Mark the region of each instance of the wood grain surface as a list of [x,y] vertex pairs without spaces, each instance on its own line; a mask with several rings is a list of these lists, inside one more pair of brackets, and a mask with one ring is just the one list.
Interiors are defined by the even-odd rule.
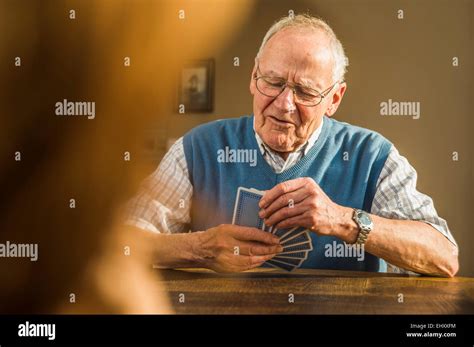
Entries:
[[[474,314],[474,279],[458,277],[448,279],[444,278],[413,276],[393,274],[328,270],[309,270],[301,269],[288,273],[275,269],[260,269],[234,274],[220,274],[204,269],[157,270],[160,274],[160,282],[170,298],[176,313],[183,314]],[[292,296],[295,302],[289,302]]]

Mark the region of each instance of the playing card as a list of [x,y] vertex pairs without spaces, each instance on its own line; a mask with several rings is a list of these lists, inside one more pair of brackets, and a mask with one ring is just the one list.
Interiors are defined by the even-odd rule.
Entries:
[[313,249],[311,241],[307,242],[305,242],[300,244],[296,244],[288,246],[287,247],[283,246],[283,251],[282,253],[296,252],[301,251],[309,251]]
[[308,251],[304,251],[300,252],[296,251],[296,252],[285,253],[285,252],[280,253],[276,256],[283,258],[292,258],[307,259],[307,258],[309,252]]
[[268,226],[264,224],[263,223],[262,230],[263,230],[267,232],[268,232],[272,233],[273,227],[274,226]]
[[286,228],[278,229],[274,228],[272,229],[272,233],[277,236],[281,239],[286,236],[290,234],[294,231],[298,229],[299,228],[295,227],[293,228]]
[[272,258],[270,261],[269,259],[266,263],[274,267],[283,269],[287,271],[291,271],[295,269],[296,267],[292,265],[285,263],[280,262],[278,261],[274,261]]
[[264,224],[262,219],[257,215],[260,209],[258,205],[260,200],[263,195],[263,192],[253,189],[239,187],[237,193],[234,207],[234,211],[232,224],[263,229]]
[[306,230],[308,229],[299,228],[297,228],[287,233],[280,238],[280,242],[282,243],[286,243],[287,241],[296,237],[308,231]]
[[260,200],[264,193],[256,189],[250,188],[239,187],[237,191],[234,207],[234,211],[232,223],[238,225],[258,228],[267,232],[273,233],[279,237],[284,248],[283,252],[265,263],[268,265],[290,271],[298,267],[307,259],[308,253],[312,249],[311,240],[307,230],[295,227],[294,228],[278,229],[271,226],[266,226],[258,215],[260,209],[258,205]]
[[305,259],[293,258],[284,258],[277,256],[273,258],[272,259],[272,260],[280,262],[293,266],[299,267]]
[[292,236],[283,240],[281,240],[281,243],[283,247],[288,247],[288,246],[302,243],[306,242],[311,241],[311,239],[307,230],[304,230],[300,233]]

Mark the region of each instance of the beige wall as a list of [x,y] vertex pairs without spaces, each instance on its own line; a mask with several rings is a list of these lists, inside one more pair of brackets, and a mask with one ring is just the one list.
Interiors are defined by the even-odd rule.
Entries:
[[[399,1],[256,1],[246,22],[237,34],[222,47],[195,58],[216,58],[215,95],[215,111],[211,114],[177,114],[170,108],[169,114],[161,115],[159,127],[163,135],[162,144],[169,137],[179,137],[196,125],[220,118],[239,116],[253,112],[248,87],[253,60],[264,34],[273,21],[293,10],[297,13],[307,11],[328,21],[344,45],[350,64],[347,76],[348,90],[335,118],[378,131],[391,140],[417,170],[419,190],[432,196],[439,214],[446,219],[460,246],[461,275],[474,275],[473,236],[470,224],[473,202],[472,148],[468,141],[473,124],[468,109],[473,90],[472,41],[472,15],[474,11],[473,1]],[[380,103],[389,99],[396,101],[421,101],[421,118],[416,120],[408,117],[380,116]],[[240,57],[240,67],[233,67],[233,57]],[[459,57],[459,67],[452,67],[453,56]],[[404,10],[404,20],[397,19],[398,9]],[[459,152],[459,161],[452,161],[453,151]],[[213,25],[213,18],[205,18],[205,25]]]

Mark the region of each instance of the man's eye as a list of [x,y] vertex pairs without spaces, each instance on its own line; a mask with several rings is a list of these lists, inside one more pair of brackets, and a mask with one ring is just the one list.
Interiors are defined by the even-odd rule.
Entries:
[[315,93],[311,91],[306,90],[301,88],[298,88],[297,91],[298,96],[304,99],[313,99],[317,97],[318,95]]
[[271,86],[271,87],[280,88],[284,86],[285,82],[280,80],[276,80],[269,79],[265,80],[267,84]]
[[307,100],[311,100],[317,97],[316,95],[307,93],[300,92],[299,94],[298,92],[298,96],[302,99]]

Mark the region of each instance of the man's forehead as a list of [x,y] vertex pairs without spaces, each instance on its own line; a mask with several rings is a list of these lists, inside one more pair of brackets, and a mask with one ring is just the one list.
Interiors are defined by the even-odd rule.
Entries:
[[[259,60],[266,73],[286,78],[291,77],[297,77],[299,82],[321,88],[321,83],[325,83],[325,79],[332,78],[333,58],[329,45],[329,40],[326,34],[319,30],[315,30],[310,28],[286,28],[273,35],[263,49],[262,54]],[[285,76],[288,74],[295,74],[295,76]]]

